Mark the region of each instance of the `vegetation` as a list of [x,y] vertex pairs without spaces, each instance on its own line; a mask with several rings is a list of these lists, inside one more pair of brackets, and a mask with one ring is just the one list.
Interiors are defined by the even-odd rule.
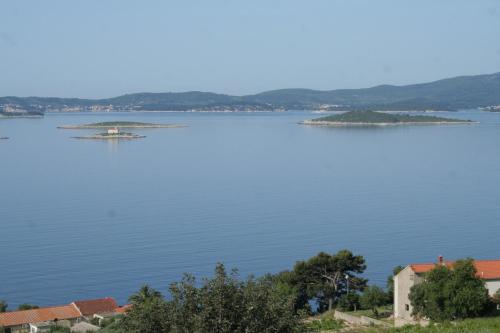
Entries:
[[146,286],[142,287],[139,292],[129,298],[133,307],[119,324],[118,331],[142,333],[181,332],[258,333],[274,332],[290,333],[298,331],[301,317],[295,312],[293,307],[294,301],[291,296],[281,290],[278,284],[270,277],[259,279],[249,278],[245,280],[239,280],[236,270],[228,274],[222,264],[218,264],[213,278],[203,280],[201,287],[197,287],[194,276],[186,275],[181,282],[172,284],[170,288],[170,296],[167,301],[159,292]]
[[420,317],[425,317],[435,321],[441,321],[461,319],[480,316],[488,310],[489,301],[488,292],[483,282],[478,276],[472,259],[457,260],[451,269],[445,265],[438,265],[425,275],[425,281],[412,287],[409,297],[413,307],[414,307],[413,314]]
[[[393,310],[388,304],[392,298],[394,280],[388,277],[388,292],[377,286],[367,286],[367,280],[359,276],[366,268],[365,259],[347,250],[341,250],[334,254],[321,252],[307,260],[297,262],[292,270],[257,278],[251,277],[242,280],[235,269],[228,273],[222,263],[216,266],[214,276],[198,282],[192,275],[186,274],[181,281],[170,284],[168,297],[164,297],[160,292],[145,285],[129,298],[131,305],[126,315],[117,317],[101,323],[101,333],[287,333],[336,331],[345,329],[343,322],[334,319],[332,310],[334,306],[353,315],[362,316],[387,317]],[[478,277],[472,259],[458,260],[452,267],[438,265],[426,274],[424,282],[413,287],[409,296],[416,316],[429,318],[433,322],[430,327],[376,328],[365,328],[358,331],[369,333],[439,333],[500,332],[500,318],[486,318],[479,320],[464,320],[470,317],[487,315],[493,304],[500,304],[500,289],[490,300],[483,281]],[[58,333],[70,332],[67,328],[53,327],[49,332]],[[318,316],[305,320],[307,312],[320,312]],[[0,311],[6,311],[7,303],[0,300]],[[18,309],[37,308],[33,305],[21,304]],[[394,274],[400,273],[402,267],[398,266],[393,269]],[[452,324],[445,323],[452,320],[456,321]]]
[[359,331],[359,333],[433,333],[500,333],[500,317],[493,317],[491,318],[485,318],[467,319],[455,322],[448,322],[432,324],[427,327],[418,326],[407,326],[399,328],[390,328],[386,329],[380,328],[369,328]]
[[79,125],[66,125],[60,126],[57,128],[66,129],[108,129],[117,127],[118,128],[174,128],[183,127],[182,125],[170,124],[160,124],[139,122],[125,121],[111,121],[109,122],[101,122]]
[[278,279],[289,286],[290,290],[296,293],[296,309],[307,309],[308,305],[311,301],[317,304],[319,313],[327,310],[331,310],[348,291],[361,291],[366,285],[367,280],[357,276],[365,271],[366,267],[364,258],[347,250],[342,250],[333,255],[322,252],[306,261],[298,261],[291,272],[284,272],[279,275]]
[[25,303],[18,305],[18,310],[23,310],[38,309],[39,307],[40,306]]
[[379,315],[378,308],[383,305],[387,303],[387,295],[380,287],[374,286],[370,286],[364,289],[362,296],[360,298],[360,304],[365,308],[371,310],[376,319]]
[[344,89],[325,91],[305,89],[284,89],[265,92],[253,95],[241,96],[234,96],[203,92],[163,93],[141,93],[124,95],[113,98],[93,100],[87,99],[64,98],[16,97],[0,97],[0,105],[16,105],[27,110],[62,109],[66,107],[88,110],[95,105],[104,107],[113,106],[113,110],[228,110],[271,110],[275,108],[298,109],[314,109],[325,105],[329,108],[347,110],[359,109],[382,110],[453,110],[500,105],[500,73],[495,74],[457,77],[428,83],[403,86],[395,86],[385,85],[362,89]]
[[338,302],[337,306],[339,310],[344,311],[356,311],[361,308],[360,301],[360,297],[359,293],[355,292],[350,292],[341,296]]
[[312,123],[317,122],[345,123],[347,124],[351,123],[374,124],[393,124],[416,123],[430,123],[445,122],[450,123],[465,122],[462,120],[430,116],[401,114],[393,114],[371,111],[351,111],[344,113],[318,118],[311,120]]
[[310,320],[306,321],[305,328],[305,332],[314,332],[333,331],[337,331],[344,328],[344,322],[340,321],[333,318],[333,312],[325,312],[327,313],[320,315],[322,316],[315,317]]
[[89,124],[83,126],[87,126],[108,127],[118,127],[137,126],[147,126],[154,125],[156,124],[140,122],[124,121],[111,121],[109,122],[101,122]]

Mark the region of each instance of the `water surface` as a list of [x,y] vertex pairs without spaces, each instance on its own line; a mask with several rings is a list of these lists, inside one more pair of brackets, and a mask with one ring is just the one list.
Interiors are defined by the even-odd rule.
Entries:
[[[42,305],[67,303],[77,299],[112,296],[122,303],[145,282],[163,291],[185,271],[204,277],[211,273],[216,262],[239,268],[242,275],[281,271],[320,251],[333,252],[346,247],[367,258],[368,269],[365,275],[374,283],[383,285],[394,265],[433,260],[441,254],[448,258],[470,256],[478,258],[500,258],[500,206],[498,202],[500,195],[500,114],[471,111],[445,115],[481,121],[476,125],[417,126],[381,128],[318,128],[296,125],[298,121],[318,116],[309,112],[263,113],[149,113],[49,114],[43,119],[0,119],[0,136],[10,136],[0,143],[0,299],[6,299],[12,307],[24,302]],[[180,123],[190,127],[175,129],[138,129],[133,132],[146,135],[144,139],[115,142],[70,139],[75,135],[93,134],[95,130],[57,130],[56,126],[113,120]]]

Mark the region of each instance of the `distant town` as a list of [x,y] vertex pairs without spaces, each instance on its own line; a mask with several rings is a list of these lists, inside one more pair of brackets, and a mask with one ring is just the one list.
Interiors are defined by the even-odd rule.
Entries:
[[500,73],[486,75],[462,76],[428,83],[400,86],[383,85],[362,89],[315,90],[307,89],[283,89],[264,92],[252,95],[238,96],[196,91],[173,93],[134,93],[106,99],[91,99],[44,97],[0,97],[0,111],[4,116],[22,112],[28,113],[45,112],[102,112],[125,111],[214,111],[221,112],[244,111],[252,112],[269,111],[304,110],[337,111],[367,110],[384,111],[452,111],[464,109],[480,109],[486,111],[500,111]]

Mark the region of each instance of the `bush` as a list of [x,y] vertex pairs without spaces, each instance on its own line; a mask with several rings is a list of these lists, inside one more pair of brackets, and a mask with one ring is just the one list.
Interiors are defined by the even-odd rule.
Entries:
[[360,298],[360,302],[362,306],[366,309],[370,309],[375,317],[378,318],[379,314],[377,308],[387,303],[387,295],[380,287],[376,286],[368,286],[364,291]]
[[483,282],[478,276],[472,259],[458,260],[451,269],[443,265],[437,266],[425,275],[425,281],[412,287],[409,297],[414,308],[413,315],[420,317],[426,317],[435,321],[442,321],[478,317],[486,312],[490,303],[487,290]]
[[317,319],[310,322],[306,325],[306,330],[309,332],[319,332],[333,330],[338,330],[344,327],[343,322],[336,320],[332,318],[319,318],[321,319]]
[[359,309],[360,309],[360,299],[359,294],[358,294],[354,292],[349,292],[349,294],[346,294],[342,296],[339,300],[338,304],[338,308],[342,311],[355,311]]

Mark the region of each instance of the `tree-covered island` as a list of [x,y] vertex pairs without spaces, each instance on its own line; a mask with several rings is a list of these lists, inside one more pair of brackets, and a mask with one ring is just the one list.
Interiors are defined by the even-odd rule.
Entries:
[[325,126],[365,126],[404,125],[437,124],[471,124],[476,122],[465,120],[423,115],[415,115],[391,113],[387,113],[372,111],[350,111],[344,113],[327,116],[310,120],[305,120],[299,124]]
[[185,127],[184,125],[176,124],[160,124],[139,122],[125,121],[110,121],[108,122],[100,122],[88,124],[78,125],[66,125],[58,126],[58,128],[63,129],[98,129],[121,128],[178,128]]

